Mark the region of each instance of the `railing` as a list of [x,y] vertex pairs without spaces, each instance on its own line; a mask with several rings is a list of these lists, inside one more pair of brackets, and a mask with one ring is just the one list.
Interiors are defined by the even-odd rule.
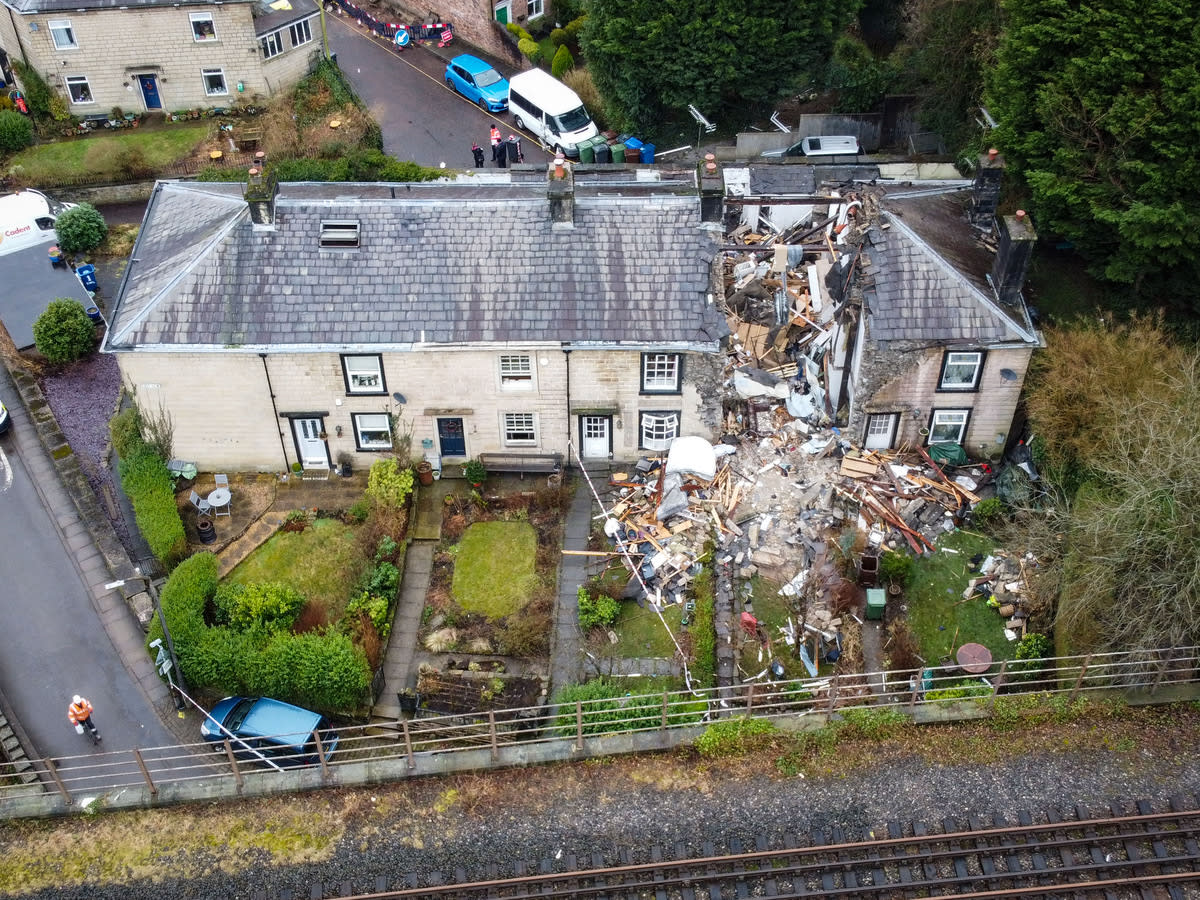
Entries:
[[[306,758],[271,756],[268,767],[245,747],[206,743],[146,748],[55,759],[32,760],[41,782],[21,784],[14,764],[0,764],[0,817],[42,814],[19,802],[39,793],[62,808],[80,805],[83,799],[135,789],[149,802],[160,800],[168,787],[171,800],[193,799],[188,783],[224,779],[231,794],[270,792],[284,789],[275,779],[288,773],[306,773],[299,787],[317,787],[333,781],[342,785],[401,777],[416,770],[419,760],[471,753],[470,768],[515,763],[500,756],[512,748],[551,747],[561,756],[579,752],[598,736],[657,734],[668,744],[684,743],[708,723],[739,714],[780,721],[812,717],[814,727],[847,708],[889,708],[909,713],[918,721],[934,718],[933,710],[950,708],[960,717],[989,716],[999,697],[1046,692],[1071,700],[1099,691],[1129,698],[1152,698],[1165,686],[1199,683],[1200,647],[1001,662],[989,676],[969,676],[954,668],[931,668],[901,672],[853,674],[782,682],[753,682],[725,688],[670,692],[462,715],[427,716],[335,729],[339,743],[330,755],[319,738],[306,750]],[[532,761],[535,755],[525,751],[518,762]]]

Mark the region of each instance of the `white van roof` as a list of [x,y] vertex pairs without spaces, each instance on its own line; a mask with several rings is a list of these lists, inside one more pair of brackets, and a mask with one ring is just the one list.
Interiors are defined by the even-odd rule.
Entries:
[[860,150],[858,141],[856,136],[837,135],[833,136],[819,135],[804,138],[801,142],[805,155],[810,156],[852,154],[858,154]]
[[24,190],[0,196],[0,224],[6,225],[18,222],[25,222],[51,214],[51,208],[47,197],[36,190]]
[[510,91],[515,90],[523,94],[536,95],[529,98],[540,105],[549,115],[559,115],[582,105],[582,101],[574,91],[542,69],[534,68],[516,75],[509,79]]

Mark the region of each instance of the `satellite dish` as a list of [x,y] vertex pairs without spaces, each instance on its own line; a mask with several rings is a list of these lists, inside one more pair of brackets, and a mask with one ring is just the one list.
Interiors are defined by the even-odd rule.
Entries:
[[407,401],[404,395],[398,392],[394,392],[392,396],[394,400],[397,404],[404,405]]

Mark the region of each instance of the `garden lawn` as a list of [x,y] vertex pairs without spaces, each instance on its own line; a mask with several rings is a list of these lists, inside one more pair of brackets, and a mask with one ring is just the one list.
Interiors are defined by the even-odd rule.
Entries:
[[[663,610],[662,619],[648,607],[642,608],[633,600],[620,601],[621,609],[612,629],[619,637],[618,643],[611,648],[613,655],[625,658],[671,658],[675,656],[675,646],[670,635],[679,632],[683,609],[682,604],[675,604]],[[662,626],[664,618],[668,627]]]
[[490,619],[498,619],[519,611],[531,599],[536,578],[535,563],[537,544],[536,530],[528,522],[514,521],[477,522],[468,528],[457,546],[452,585],[454,600],[467,611],[481,614]]
[[[983,596],[963,602],[962,592],[975,574],[967,572],[970,558],[977,553],[988,555],[996,548],[992,539],[957,530],[938,541],[939,551],[928,558],[919,558],[906,594],[909,622],[918,639],[921,654],[929,665],[938,665],[944,657],[952,656],[952,641],[956,648],[967,642],[977,642],[989,648],[997,661],[1014,657],[1017,642],[1009,642],[1004,635],[1004,621],[995,610],[987,606]],[[942,547],[962,551],[958,553],[945,553]]]
[[318,519],[302,532],[278,532],[240,564],[225,579],[233,583],[244,584],[266,582],[279,582],[295,588],[309,600],[325,609],[328,623],[336,623],[342,616],[352,593],[370,566],[370,562],[362,557],[356,543],[354,528],[334,519]]
[[10,167],[20,167],[22,179],[34,184],[68,181],[76,177],[120,173],[123,155],[136,148],[147,166],[154,168],[165,166],[187,157],[195,147],[208,137],[211,123],[179,125],[149,129],[124,129],[119,132],[38,145],[21,152],[10,160]]
[[[785,670],[784,679],[803,679],[811,677],[803,663],[793,652],[793,648],[784,641],[780,629],[786,625],[791,614],[790,601],[779,593],[780,585],[755,574],[751,579],[753,614],[763,626],[771,639],[774,656],[783,664]],[[747,670],[756,671],[757,656],[744,658],[742,665]],[[822,676],[826,675],[825,667],[832,671],[832,667],[819,663],[818,674]],[[761,669],[771,661],[764,651]],[[800,623],[793,618],[794,626],[799,627]],[[740,622],[734,625],[740,630]],[[813,649],[809,642],[809,653]]]

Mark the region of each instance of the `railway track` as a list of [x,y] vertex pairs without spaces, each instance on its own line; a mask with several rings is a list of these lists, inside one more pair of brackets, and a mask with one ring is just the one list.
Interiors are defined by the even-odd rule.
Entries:
[[[722,900],[805,897],[904,898],[931,897],[962,898],[1041,897],[1070,898],[1200,898],[1200,804],[1195,796],[1173,798],[1167,808],[1156,811],[1148,801],[1118,804],[1097,816],[1080,807],[1070,811],[1018,812],[1011,821],[1000,815],[988,823],[974,818],[966,823],[948,819],[933,829],[922,823],[890,823],[878,834],[854,835],[837,828],[800,839],[791,835],[775,848],[762,836],[751,851],[734,839],[723,855],[706,845],[700,857],[687,857],[683,848],[650,847],[639,853],[621,850],[612,866],[598,852],[584,861],[571,856],[532,865],[518,862],[512,877],[500,877],[496,866],[489,867],[490,879],[471,882],[463,869],[451,875],[405,876],[396,883],[379,876],[371,893],[352,894],[352,884],[313,885],[309,898],[347,897],[353,900],[443,900],[519,900],[550,897],[583,900]],[[263,893],[255,900],[289,900]]]

